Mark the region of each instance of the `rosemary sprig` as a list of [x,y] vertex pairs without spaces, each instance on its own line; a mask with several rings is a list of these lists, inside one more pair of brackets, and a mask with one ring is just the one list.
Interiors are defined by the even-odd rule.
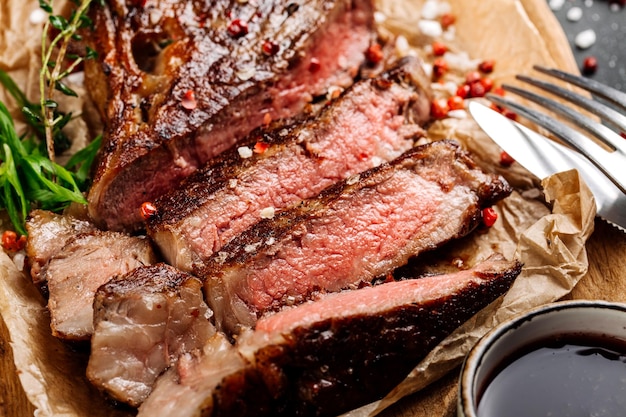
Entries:
[[[60,114],[57,110],[58,105],[54,98],[55,89],[68,96],[77,96],[77,93],[64,83],[63,79],[73,71],[86,59],[91,59],[95,57],[97,52],[87,46],[84,56],[67,53],[70,42],[82,40],[78,30],[90,27],[92,23],[91,19],[86,15],[92,0],[72,0],[77,6],[68,19],[61,15],[55,15],[53,7],[54,0],[39,0],[40,7],[49,14],[49,18],[44,24],[41,41],[41,57],[42,65],[39,78],[40,90],[40,112],[43,118],[46,148],[50,161],[55,161],[55,128],[68,122],[67,115]],[[48,43],[50,27],[57,29],[58,33]],[[66,57],[74,60],[66,66]]]
[[[86,11],[93,0],[72,0],[77,6],[69,18],[53,14],[53,0],[39,0],[40,7],[50,15],[44,26],[42,34],[42,67],[40,73],[40,103],[32,103],[7,74],[0,70],[0,82],[20,107],[25,120],[32,129],[32,134],[19,137],[15,129],[11,115],[5,105],[0,101],[0,210],[5,208],[18,234],[26,235],[25,223],[29,211],[36,207],[58,212],[73,202],[87,204],[83,193],[89,185],[89,174],[101,141],[99,137],[73,156],[64,167],[55,162],[55,149],[69,148],[70,141],[61,129],[72,119],[71,113],[66,114],[60,111],[54,97],[55,90],[70,96],[78,95],[62,81],[83,61],[95,57],[95,52],[87,47],[84,57],[68,53],[69,42],[82,40],[78,31],[92,25]],[[59,32],[48,43],[48,38],[51,27]],[[74,60],[67,65],[66,58]]]

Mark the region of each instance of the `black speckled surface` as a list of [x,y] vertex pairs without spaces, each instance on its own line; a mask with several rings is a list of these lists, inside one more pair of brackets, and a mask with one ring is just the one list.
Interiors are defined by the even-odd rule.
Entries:
[[[621,6],[619,1],[601,0],[566,0],[560,10],[553,10],[557,18],[564,29],[579,67],[582,71],[583,60],[589,56],[594,56],[598,62],[598,70],[589,77],[605,83],[626,92],[626,6]],[[590,47],[584,50],[575,46],[574,40],[577,34],[587,29],[593,29],[596,34],[596,42]],[[583,10],[582,18],[578,21],[574,22],[567,20],[567,11],[573,7],[579,7]],[[550,0],[546,0],[550,4]]]

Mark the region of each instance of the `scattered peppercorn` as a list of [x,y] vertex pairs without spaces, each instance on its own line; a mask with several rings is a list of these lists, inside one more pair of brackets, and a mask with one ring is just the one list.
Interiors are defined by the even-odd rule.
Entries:
[[181,105],[186,109],[188,110],[192,110],[196,108],[197,107],[197,103],[195,98],[195,94],[193,90],[188,90],[183,96],[181,101]]
[[502,114],[506,117],[514,121],[516,121],[518,117],[517,113],[514,112],[508,109],[503,109]]
[[465,108],[465,103],[463,98],[459,96],[455,95],[450,97],[447,102],[448,106],[450,110],[460,110]]
[[470,86],[467,84],[462,84],[457,88],[456,95],[464,99],[469,97],[470,91]]
[[501,96],[505,96],[505,90],[501,87],[496,87],[492,89],[492,93]]
[[478,82],[474,82],[470,84],[470,97],[476,98],[477,97],[482,97],[486,94],[486,90],[483,84],[479,81]]
[[319,60],[317,58],[314,57],[310,59],[309,70],[311,72],[316,72],[321,69],[321,64]]
[[479,71],[470,71],[470,72],[466,74],[466,84],[472,84],[479,81],[482,77]]
[[448,65],[447,61],[443,58],[438,58],[434,60],[433,65],[433,75],[438,78],[442,77],[448,70]]
[[260,141],[257,141],[253,149],[253,152],[258,154],[262,154],[268,149],[270,145],[268,143]]
[[441,99],[434,99],[431,103],[431,115],[435,118],[442,118],[446,117],[449,111],[449,106],[448,108],[447,100]]
[[483,86],[484,87],[486,92],[490,92],[492,90],[493,86],[493,79],[492,79],[488,77],[484,77],[479,81]]
[[500,165],[505,166],[507,167],[512,165],[515,161],[507,152],[503,151],[502,151],[500,155]]
[[584,59],[583,64],[582,72],[586,75],[590,75],[594,74],[597,70],[598,64],[597,59],[593,56],[589,56]]
[[441,42],[436,41],[432,43],[432,47],[433,53],[436,56],[442,56],[446,53],[448,49],[446,45],[445,44]]
[[262,46],[262,50],[265,55],[270,56],[276,55],[279,52],[280,48],[278,44],[277,43],[270,40],[265,40]]
[[227,29],[229,34],[234,38],[238,38],[244,36],[248,33],[248,27],[247,22],[240,19],[233,19],[229,24]]
[[26,244],[26,236],[22,235],[18,238],[17,233],[11,230],[8,230],[4,232],[3,231],[1,244],[3,249],[9,252],[16,252],[24,248]]
[[374,43],[369,46],[365,53],[365,57],[368,62],[372,64],[377,64],[382,61],[384,57],[382,47],[379,43]]
[[481,62],[478,66],[478,68],[481,72],[485,73],[489,73],[493,72],[495,64],[495,60],[486,60]]
[[488,227],[490,227],[494,225],[498,217],[498,214],[493,208],[489,207],[482,210],[482,212],[483,224]]
[[156,214],[157,210],[156,206],[153,203],[149,202],[145,202],[141,204],[140,211],[141,217],[145,220],[146,220],[150,218]]
[[443,29],[446,29],[455,23],[456,19],[457,18],[453,15],[448,13],[441,15],[441,20],[440,22]]

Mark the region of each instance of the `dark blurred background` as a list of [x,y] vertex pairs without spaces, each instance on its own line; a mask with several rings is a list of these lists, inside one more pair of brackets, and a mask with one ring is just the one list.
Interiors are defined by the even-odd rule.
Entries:
[[[594,57],[597,61],[597,70],[588,76],[608,84],[622,91],[626,91],[626,0],[546,0],[564,29],[573,51],[580,70],[583,71],[584,61],[587,57]],[[588,29],[595,31],[596,41],[588,49],[581,49],[575,45],[575,36]],[[572,8],[580,8],[580,20],[572,21],[567,17],[578,13]]]

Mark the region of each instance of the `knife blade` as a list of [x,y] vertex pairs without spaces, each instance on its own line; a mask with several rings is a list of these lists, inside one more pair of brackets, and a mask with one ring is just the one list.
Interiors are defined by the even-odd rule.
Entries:
[[469,112],[484,132],[508,154],[525,168],[541,179],[556,173],[576,168],[594,196],[597,208],[597,215],[626,233],[626,194],[622,193],[602,172],[576,151],[570,149],[508,118],[478,102],[470,102],[469,107]]

